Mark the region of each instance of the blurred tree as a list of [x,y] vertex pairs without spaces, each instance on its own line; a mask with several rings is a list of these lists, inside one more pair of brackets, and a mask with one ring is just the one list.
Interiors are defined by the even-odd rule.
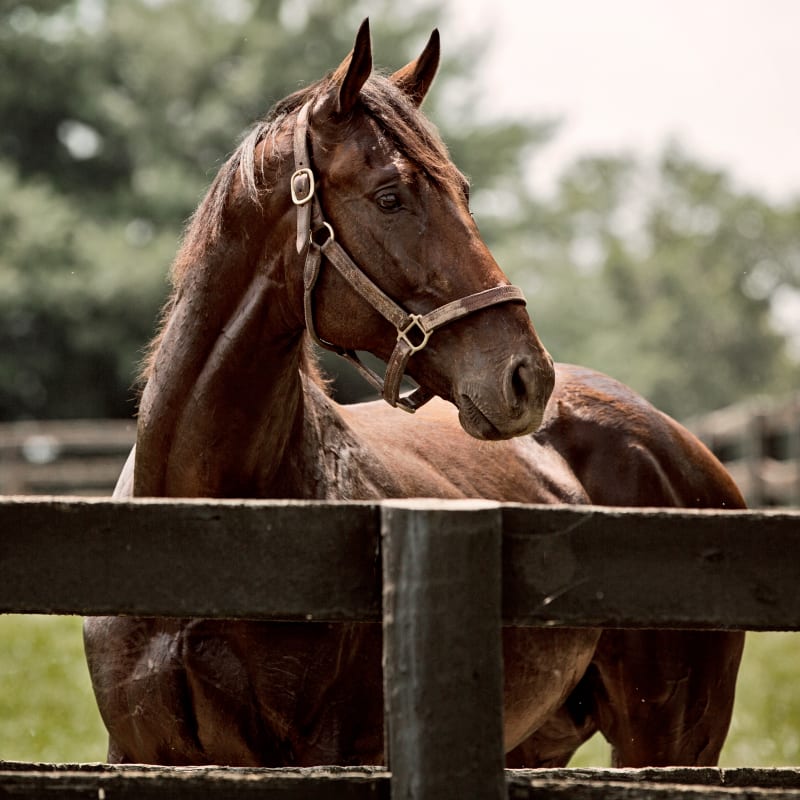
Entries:
[[[350,47],[358,23],[370,11],[378,61],[392,70],[416,54],[432,28],[447,16],[441,2],[421,0],[407,5],[377,0],[0,0],[0,293],[0,418],[130,415],[134,408],[132,383],[139,351],[151,336],[166,287],[165,276],[182,227],[240,132],[284,95],[330,70]],[[533,194],[525,177],[531,155],[554,134],[548,121],[482,120],[477,116],[472,74],[485,41],[446,42],[442,72],[425,110],[439,124],[456,162],[473,180],[473,207],[481,230],[503,268],[529,291],[531,314],[547,346],[558,359],[578,361],[611,372],[678,416],[724,404],[752,391],[782,388],[798,367],[786,357],[785,338],[772,326],[771,310],[787,288],[800,285],[799,205],[780,208],[734,190],[726,177],[692,162],[675,150],[667,152],[655,175],[630,158],[586,158],[574,163],[548,201]]]
[[778,330],[774,310],[783,293],[796,298],[800,285],[800,202],[774,206],[752,194],[736,190],[725,173],[698,164],[674,146],[668,146],[656,168],[627,157],[586,157],[578,160],[562,176],[552,203],[545,205],[528,197],[526,207],[493,250],[530,295],[532,316],[543,339],[556,359],[591,365],[631,385],[664,410],[680,418],[725,405],[754,393],[787,391],[797,386],[800,366],[790,353],[786,331]]
[[[0,418],[130,415],[134,409],[132,384],[140,351],[150,338],[166,288],[165,275],[182,228],[216,170],[236,144],[236,136],[286,94],[331,70],[351,47],[355,30],[370,6],[378,59],[396,68],[414,55],[434,26],[435,6],[412,13],[388,1],[354,3],[347,0],[239,0],[166,0],[156,3],[139,0],[6,0],[0,3],[0,161],[0,386]],[[442,74],[462,68],[452,59]]]

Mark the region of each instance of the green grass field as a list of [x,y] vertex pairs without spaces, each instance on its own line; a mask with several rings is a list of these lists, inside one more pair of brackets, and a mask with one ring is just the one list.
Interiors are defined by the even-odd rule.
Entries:
[[[79,762],[103,761],[107,739],[92,696],[82,650],[81,623],[76,617],[0,616],[0,760]],[[722,759],[722,766],[800,766],[800,692],[796,691],[800,662],[800,633],[763,633],[749,635],[739,682],[734,718]],[[598,736],[582,748],[572,763],[579,766],[607,766],[608,746]]]

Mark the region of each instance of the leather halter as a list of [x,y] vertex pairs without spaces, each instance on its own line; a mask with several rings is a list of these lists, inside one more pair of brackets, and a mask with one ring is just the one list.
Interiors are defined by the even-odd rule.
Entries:
[[[384,293],[356,264],[335,239],[333,228],[324,218],[316,193],[308,145],[308,119],[310,107],[308,102],[299,112],[294,132],[294,147],[295,171],[290,180],[291,199],[297,208],[297,253],[308,247],[304,271],[304,311],[307,330],[317,344],[336,353],[355,366],[392,407],[399,407],[412,413],[433,397],[434,393],[421,386],[403,398],[399,396],[400,386],[409,358],[424,348],[433,332],[444,325],[487,307],[508,302],[525,302],[524,294],[518,287],[509,285],[497,286],[448,303],[425,314],[408,313]],[[316,333],[313,311],[313,293],[320,271],[323,256],[332,264],[357,293],[397,329],[397,342],[388,361],[384,379],[363,363],[356,352],[322,340]]]

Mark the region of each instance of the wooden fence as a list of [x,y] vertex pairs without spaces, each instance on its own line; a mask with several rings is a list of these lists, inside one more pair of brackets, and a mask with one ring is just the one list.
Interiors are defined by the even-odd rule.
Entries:
[[744,402],[689,420],[686,426],[702,439],[724,464],[744,494],[750,507],[791,506],[800,507],[800,392],[784,398],[762,398]]
[[[0,613],[122,614],[297,620],[382,622],[384,633],[384,680],[389,760],[388,768],[244,769],[0,763],[0,797],[186,798],[205,797],[325,800],[332,798],[468,798],[675,799],[744,797],[800,800],[800,769],[503,770],[500,625],[800,630],[800,512],[645,510],[501,505],[478,501],[388,501],[381,503],[318,503],[273,501],[130,501],[12,498],[0,502]],[[466,624],[475,635],[460,635]]]
[[81,495],[110,496],[129,452],[135,440],[136,424],[134,420],[111,420],[28,421],[0,423],[0,495]]
[[[135,438],[135,420],[72,420],[68,421],[30,421],[0,424],[0,495],[28,494],[43,495],[110,495]],[[727,468],[743,492],[751,508],[774,507],[800,507],[800,393],[781,398],[764,398],[747,401],[687,420],[687,427],[706,443]]]

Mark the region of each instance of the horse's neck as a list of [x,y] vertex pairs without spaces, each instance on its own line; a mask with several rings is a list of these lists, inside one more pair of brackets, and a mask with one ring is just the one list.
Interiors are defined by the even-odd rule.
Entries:
[[[134,492],[141,496],[245,496],[266,492],[270,482],[281,469],[290,441],[303,430],[303,390],[300,372],[304,347],[301,334],[286,323],[288,302],[273,269],[253,268],[252,255],[244,251],[240,241],[220,243],[204,262],[193,266],[197,273],[178,296],[163,332],[140,407]],[[249,276],[236,286],[236,276]]]
[[278,496],[311,499],[370,499],[388,496],[403,496],[403,491],[397,480],[396,468],[392,467],[384,452],[390,431],[384,429],[381,445],[377,447],[373,436],[351,425],[344,417],[341,407],[328,397],[314,381],[304,376],[302,429],[286,453],[285,468],[282,472],[283,483],[272,484]]

